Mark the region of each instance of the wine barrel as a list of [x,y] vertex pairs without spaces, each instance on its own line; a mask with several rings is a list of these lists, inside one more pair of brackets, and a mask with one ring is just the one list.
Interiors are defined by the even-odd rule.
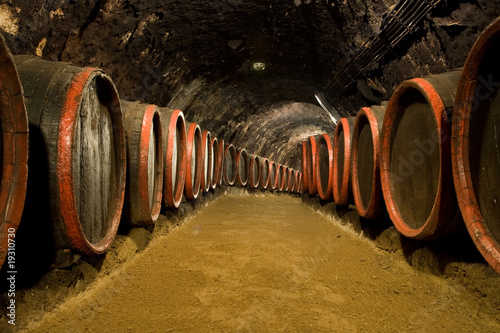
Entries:
[[259,184],[259,188],[263,190],[265,190],[269,187],[270,181],[270,163],[268,159],[266,158],[261,158],[261,175]]
[[223,180],[225,185],[231,186],[235,184],[238,172],[237,158],[237,154],[236,149],[232,144],[226,144],[224,152],[223,176]]
[[182,200],[186,179],[187,153],[187,135],[184,116],[183,112],[179,110],[174,110],[164,107],[159,108],[162,124],[163,143],[164,153],[163,152],[164,163],[163,206],[170,208],[178,208]]
[[1,33],[0,35],[0,159],[0,173],[1,177],[0,194],[0,268],[1,268],[9,250],[9,234],[14,234],[20,222],[23,211],[26,195],[28,171],[28,119],[20,81],[14,61]]
[[385,106],[373,106],[362,108],[358,113],[354,124],[352,150],[352,169],[351,182],[355,205],[358,213],[361,217],[370,219],[379,217],[385,209],[385,204],[383,200],[380,177],[380,137],[384,115],[386,110]]
[[289,167],[287,166],[283,166],[282,169],[282,180],[281,191],[286,192],[289,190]]
[[260,157],[256,155],[252,154],[250,154],[249,159],[249,178],[248,185],[250,188],[257,189],[259,185],[261,176],[261,164]]
[[249,174],[249,166],[248,155],[245,149],[243,148],[237,150],[237,158],[236,156],[237,168],[238,172],[237,173],[236,182],[238,186],[245,187],[248,182]]
[[450,126],[447,113],[452,111],[460,72],[455,71],[406,81],[398,87],[388,103],[383,122],[381,150],[381,178],[384,197],[389,214],[395,226],[403,235],[417,239],[435,240],[450,233],[456,225],[458,208],[452,181],[450,135]]
[[283,191],[283,170],[284,166],[280,164],[277,164],[276,179],[276,191],[280,192]]
[[221,165],[220,160],[221,154],[219,148],[219,143],[217,138],[213,137],[211,140],[212,154],[212,164],[211,185],[211,189],[214,190],[218,185],[219,187],[218,179],[219,178],[217,178],[221,171]]
[[298,183],[299,181],[299,186],[297,190],[298,195],[299,194],[302,194],[304,192],[304,188],[303,173],[301,172],[299,172],[299,176],[298,179],[299,177]]
[[295,193],[299,193],[300,184],[298,183],[302,180],[299,178],[300,174],[299,170],[295,170],[294,173],[294,182],[295,186],[294,187],[294,191]]
[[334,164],[333,187],[333,196],[334,200],[337,205],[348,205],[352,195],[350,182],[351,147],[353,128],[355,117],[350,117],[348,118],[341,118],[337,124],[334,136]]
[[500,208],[498,194],[500,187],[500,89],[500,65],[497,58],[500,50],[500,17],[483,31],[472,48],[465,63],[458,86],[453,116],[452,141],[452,161],[454,181],[459,205],[467,228],[476,246],[487,261],[500,274]]
[[223,139],[218,139],[218,153],[217,158],[215,161],[216,165],[215,174],[216,184],[221,187],[223,180],[223,170],[225,154],[225,143]]
[[293,168],[289,167],[287,171],[287,180],[288,178],[287,186],[287,191],[289,192],[293,192],[295,188],[295,171]]
[[130,225],[135,227],[146,226],[154,224],[160,215],[163,186],[163,155],[161,119],[157,106],[138,102],[130,102],[121,100],[124,123],[127,152],[127,176],[125,200],[123,212],[124,218]]
[[101,70],[94,68],[82,68],[63,62],[52,62],[29,56],[15,56],[15,60],[23,87],[31,133],[38,136],[39,140],[32,140],[33,144],[30,148],[30,165],[48,170],[47,175],[39,175],[47,179],[31,179],[38,184],[47,184],[38,190],[38,195],[46,195],[50,197],[50,216],[41,217],[52,221],[55,247],[60,248],[71,248],[84,254],[99,254],[105,252],[115,237],[120,220],[124,201],[126,178],[126,146],[121,107],[117,91],[111,79]]
[[331,200],[333,196],[333,185],[334,159],[333,148],[331,140],[329,134],[323,133],[325,134],[320,135],[317,141],[317,149],[316,178],[315,180],[316,184],[317,192],[320,198],[325,201]]
[[316,177],[317,169],[316,165],[317,163],[317,157],[318,145],[317,141],[319,136],[310,136],[309,138],[307,147],[309,152],[307,160],[307,173],[308,181],[307,179],[309,195],[313,196],[317,194],[317,175]]
[[213,177],[213,166],[214,162],[213,153],[213,148],[211,136],[210,132],[207,130],[203,130],[202,135],[202,156],[203,166],[201,182],[201,187],[202,191],[206,193],[210,190]]
[[277,184],[277,165],[274,161],[270,161],[269,164],[269,183],[268,188],[273,191],[276,190]]
[[307,140],[303,141],[302,142],[302,171],[304,175],[303,180],[303,189],[307,191],[308,189],[308,178],[307,176],[309,171],[308,170],[308,158],[310,147],[310,142],[309,144]]
[[203,169],[202,150],[202,134],[199,125],[195,123],[186,122],[187,137],[186,154],[186,170],[185,193],[186,199],[193,200],[197,198],[199,194],[201,186],[201,181]]

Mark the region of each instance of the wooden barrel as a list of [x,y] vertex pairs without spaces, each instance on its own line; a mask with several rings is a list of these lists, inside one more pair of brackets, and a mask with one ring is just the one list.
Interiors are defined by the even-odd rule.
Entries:
[[268,159],[266,158],[261,158],[261,175],[259,183],[259,188],[263,190],[265,190],[269,187],[270,181],[271,170],[270,169],[270,163]]
[[121,216],[125,193],[126,175],[126,146],[120,101],[115,87],[110,78],[99,69],[77,67],[67,63],[45,61],[31,56],[17,56],[15,59],[23,87],[31,130],[38,138],[30,148],[30,166],[47,169],[46,180],[31,180],[48,187],[39,189],[38,195],[49,195],[50,212],[54,233],[54,240],[56,248],[72,248],[84,254],[97,254],[105,252],[116,235]]
[[298,180],[299,184],[297,191],[297,193],[302,194],[304,192],[304,188],[303,173],[301,172],[299,172]]
[[308,169],[308,160],[310,152],[310,144],[307,140],[303,140],[301,145],[302,149],[302,171],[304,175],[303,180],[303,188],[306,192],[308,189],[308,176],[307,176],[309,172]]
[[211,184],[211,189],[214,190],[218,186],[219,186],[217,175],[220,174],[221,163],[218,161],[220,161],[220,157],[221,155],[219,149],[219,143],[217,138],[213,137],[211,140],[212,156],[212,163]]
[[214,162],[213,153],[213,146],[210,132],[207,130],[203,130],[202,135],[202,156],[203,166],[201,182],[201,188],[205,193],[210,190],[213,177],[213,166]]
[[184,192],[186,178],[187,154],[187,135],[184,116],[182,111],[178,110],[174,110],[164,107],[159,108],[162,124],[163,143],[164,153],[164,173],[163,196],[163,206],[170,208],[178,208],[182,200],[182,195]]
[[287,180],[288,178],[287,187],[287,191],[289,192],[293,192],[295,188],[295,171],[293,168],[289,167],[287,171]]
[[380,137],[386,106],[373,106],[362,108],[358,113],[354,124],[352,150],[352,169],[351,182],[355,205],[359,215],[364,218],[370,219],[378,217],[385,209],[385,204],[383,200],[380,177]]
[[341,118],[337,124],[334,136],[334,164],[333,187],[333,196],[334,200],[337,205],[348,205],[352,196],[352,192],[350,184],[351,147],[353,128],[355,117],[351,117],[347,118]]
[[187,137],[186,154],[186,170],[185,193],[186,199],[193,200],[197,198],[200,191],[203,168],[202,153],[202,135],[201,130],[198,124],[186,122]]
[[241,148],[237,150],[237,155],[236,159],[237,165],[237,173],[236,182],[238,186],[245,187],[248,182],[249,174],[249,166],[248,155],[245,149]]
[[281,191],[286,192],[289,190],[289,167],[283,165],[282,170],[282,180]]
[[460,79],[457,92],[453,117],[452,142],[452,161],[454,181],[459,205],[467,228],[478,249],[487,261],[500,274],[500,207],[499,203],[500,175],[500,102],[500,65],[497,58],[500,50],[500,19],[497,19],[481,34],[471,50],[465,63]]
[[18,73],[11,54],[5,43],[2,35],[0,34],[0,156],[0,173],[1,177],[0,194],[0,269],[9,250],[9,237],[15,233],[20,222],[24,206],[26,193],[28,172],[28,120]]
[[316,140],[317,144],[316,179],[315,179],[318,196],[325,201],[331,200],[333,196],[333,183],[334,161],[333,147],[329,134],[324,133]]
[[259,185],[261,176],[261,164],[260,157],[256,155],[252,154],[250,154],[249,159],[249,178],[248,185],[250,188],[257,189]]
[[163,187],[163,159],[162,128],[160,116],[157,106],[138,102],[121,101],[123,114],[127,152],[127,179],[125,199],[123,214],[126,221],[134,227],[153,225],[160,215]]
[[460,71],[456,71],[437,75],[405,81],[396,90],[389,102],[383,121],[381,151],[381,178],[384,197],[389,214],[395,226],[403,235],[417,239],[433,240],[446,235],[455,227],[458,208],[452,180],[450,140],[451,132],[448,116],[453,107]]
[[218,139],[218,150],[217,148],[218,153],[217,157],[215,161],[216,165],[215,172],[215,176],[216,184],[221,187],[223,180],[223,169],[225,153],[225,143],[223,139]]
[[237,158],[237,154],[236,149],[232,144],[226,144],[224,152],[223,176],[223,180],[225,185],[231,186],[235,184],[238,172]]
[[294,189],[294,193],[299,193],[300,184],[299,183],[301,180],[299,176],[300,176],[300,172],[299,170],[295,170],[294,173],[294,185],[295,183]]
[[317,177],[316,172],[317,174],[317,166],[316,168],[317,160],[318,142],[319,136],[309,136],[307,148],[309,153],[307,159],[307,167],[308,175],[307,173],[308,181],[307,179],[309,195],[313,196],[317,194],[317,180],[316,182]]
[[273,191],[276,190],[277,182],[277,164],[273,161],[269,161],[269,183],[268,188]]
[[280,192],[283,191],[283,170],[284,166],[280,164],[277,164],[276,179],[276,191]]

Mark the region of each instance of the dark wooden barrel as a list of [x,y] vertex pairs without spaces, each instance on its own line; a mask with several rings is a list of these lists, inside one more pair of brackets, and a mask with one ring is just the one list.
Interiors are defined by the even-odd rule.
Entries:
[[186,177],[187,155],[187,134],[185,126],[185,121],[183,112],[179,110],[174,110],[164,107],[159,108],[162,124],[164,160],[163,205],[168,208],[178,208],[182,200],[182,196],[184,192]]
[[289,192],[293,192],[295,188],[295,171],[293,168],[289,167],[287,171],[287,180],[288,178],[287,187],[287,191]]
[[160,116],[157,106],[145,103],[121,101],[122,105],[127,151],[127,181],[124,208],[123,212],[124,218],[131,226],[146,226],[154,224],[160,214],[163,189],[163,159],[162,128]]
[[351,182],[355,205],[358,212],[361,217],[370,219],[379,217],[385,209],[385,204],[383,200],[380,177],[380,135],[386,108],[385,106],[374,106],[362,108],[358,113],[354,125],[352,149],[352,169]]
[[236,159],[237,165],[237,173],[236,182],[238,186],[245,187],[248,182],[249,174],[249,167],[248,154],[244,148],[241,148],[237,150],[237,155]]
[[276,190],[277,182],[277,164],[273,161],[269,161],[269,183],[268,188],[273,191]]
[[283,164],[282,171],[282,178],[281,191],[286,192],[289,190],[289,167],[284,165]]
[[215,161],[216,162],[215,175],[216,182],[218,186],[221,186],[223,181],[223,171],[225,152],[225,143],[223,139],[218,139],[218,150],[217,148],[218,153],[217,157]]
[[213,177],[213,167],[214,163],[213,152],[213,148],[211,136],[210,132],[207,130],[202,130],[202,156],[203,166],[201,182],[201,187],[202,191],[206,193],[210,190]]
[[347,118],[341,118],[337,124],[334,137],[334,164],[333,187],[333,196],[334,200],[337,205],[348,205],[352,196],[352,192],[350,184],[351,147],[353,128],[355,117],[351,117]]
[[212,154],[212,163],[211,184],[211,189],[214,190],[218,186],[219,186],[217,175],[220,174],[220,170],[221,166],[220,159],[219,143],[217,138],[213,137],[211,140]]
[[308,155],[310,154],[309,149],[310,151],[310,144],[307,140],[303,140],[301,145],[302,149],[302,171],[304,176],[302,182],[303,180],[303,190],[307,191],[308,189],[308,176],[307,176],[309,172],[308,169]]
[[456,71],[433,76],[405,81],[397,88],[390,100],[383,120],[381,151],[381,178],[384,197],[388,212],[394,225],[403,235],[417,239],[435,240],[448,234],[455,228],[458,207],[452,181],[450,137],[451,139],[451,130],[447,115],[453,107],[460,71]]
[[271,171],[270,168],[270,163],[268,158],[261,158],[261,175],[259,184],[259,188],[263,190],[267,190],[269,186],[270,182]]
[[299,193],[299,192],[301,185],[299,183],[301,180],[299,176],[300,176],[300,174],[299,170],[294,170],[294,185],[295,183],[294,189],[294,193]]
[[250,153],[249,158],[249,177],[248,186],[251,188],[257,189],[259,185],[261,176],[261,161],[259,156]]
[[298,182],[299,180],[299,186],[297,190],[297,193],[302,194],[304,192],[304,188],[303,173],[299,171]]
[[332,199],[333,195],[333,183],[334,161],[334,154],[333,147],[329,134],[324,133],[316,140],[317,144],[317,152],[316,175],[316,179],[315,179],[317,190],[318,195],[322,200],[327,201]]
[[465,63],[460,79],[457,92],[453,117],[452,142],[452,161],[454,181],[459,205],[467,228],[478,249],[487,261],[500,274],[500,207],[499,203],[500,177],[500,104],[500,65],[498,58],[500,51],[500,19],[497,19],[481,34],[471,50]]
[[308,181],[307,179],[309,195],[313,196],[317,194],[317,180],[316,182],[317,177],[316,172],[317,174],[317,166],[316,168],[317,160],[318,142],[319,136],[309,136],[307,148],[309,152],[307,156],[307,173]]
[[235,184],[238,172],[237,158],[237,154],[236,149],[233,144],[226,144],[224,152],[223,176],[223,181],[225,185],[233,186]]
[[186,121],[187,140],[186,151],[186,170],[185,193],[186,199],[193,200],[197,198],[200,191],[203,168],[202,151],[202,134],[201,129],[197,123],[191,123]]
[[11,54],[5,43],[2,35],[0,34],[0,156],[0,173],[1,177],[0,196],[0,266],[1,268],[9,249],[9,234],[14,234],[20,222],[24,206],[26,194],[28,171],[28,120],[19,77]]
[[48,188],[40,189],[39,194],[50,196],[50,211],[54,234],[54,240],[56,248],[71,248],[86,254],[97,254],[105,252],[116,235],[121,216],[125,193],[126,175],[126,145],[120,101],[115,87],[110,78],[99,69],[91,68],[82,68],[63,62],[56,63],[29,56],[17,56],[15,58],[24,92],[31,132],[38,138],[30,148],[30,166],[47,169],[46,180],[32,180],[40,184],[47,184]]
[[284,166],[280,164],[277,164],[276,179],[276,191],[280,192],[283,191],[283,170]]

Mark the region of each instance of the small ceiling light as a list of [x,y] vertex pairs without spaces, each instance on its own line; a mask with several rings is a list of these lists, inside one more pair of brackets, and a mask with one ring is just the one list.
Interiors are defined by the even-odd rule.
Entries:
[[262,62],[254,62],[252,65],[252,69],[255,71],[264,71],[266,68],[266,64]]

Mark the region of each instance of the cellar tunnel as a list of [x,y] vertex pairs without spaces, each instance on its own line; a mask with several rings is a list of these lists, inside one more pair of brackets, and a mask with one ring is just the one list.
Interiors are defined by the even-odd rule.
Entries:
[[[19,229],[20,243],[40,248],[31,255],[33,248],[18,249],[18,258],[30,263],[29,276],[18,276],[17,323],[22,332],[110,331],[178,332],[213,331],[261,332],[394,331],[434,331],[451,332],[464,327],[472,331],[496,332],[500,327],[499,265],[474,244],[464,225],[454,193],[444,199],[438,215],[454,226],[434,227],[448,237],[405,234],[393,214],[396,209],[382,198],[375,219],[357,214],[351,184],[345,186],[346,204],[338,204],[343,192],[340,186],[326,190],[327,179],[320,179],[314,193],[300,188],[297,175],[294,191],[266,191],[258,186],[214,186],[191,201],[185,194],[176,208],[162,206],[156,225],[137,227],[121,223],[108,253],[96,255],[65,249],[44,248],[46,240],[33,239],[48,232],[47,220],[41,219],[53,197],[43,196],[39,199],[30,192],[30,180],[48,171],[42,166],[35,170],[29,167],[27,200]],[[422,1],[388,0],[321,0],[251,1],[229,0],[202,1],[74,0],[41,1],[9,0],[0,3],[0,30],[11,54],[101,69],[114,84],[120,99],[159,106],[170,111],[181,110],[188,124],[195,123],[221,141],[305,175],[304,147],[314,139],[319,148],[324,133],[330,136],[332,147],[340,118],[356,117],[362,108],[381,105],[396,110],[397,103],[391,100],[405,80],[461,70],[480,35],[500,14],[500,3],[495,0]],[[132,319],[116,320],[105,329],[98,322],[106,319],[108,301],[97,300],[96,324],[86,320],[94,317],[94,307],[86,303],[100,293],[124,305],[125,316],[133,316],[132,277],[149,278],[137,262],[145,253],[159,256],[143,261],[154,265],[167,257],[168,265],[150,273],[153,281],[181,291],[169,295],[175,304],[148,294],[155,290],[143,290],[159,308],[180,305],[178,313],[166,315],[154,311],[155,317],[146,316],[153,324],[144,328]],[[436,205],[423,189],[414,196],[399,195],[413,211],[401,214],[427,215]],[[8,321],[9,290],[1,287],[0,332],[18,331]],[[408,135],[427,143],[419,116],[405,118]],[[391,318],[391,311],[377,312],[355,300],[378,307],[395,305],[403,309],[394,322],[369,323],[375,318]],[[493,197],[487,216],[496,213],[496,184],[481,192],[481,205]],[[339,278],[349,290],[359,288],[354,294],[330,291]],[[280,219],[307,218],[310,209],[311,231],[300,222],[287,224]],[[276,265],[276,271],[260,266],[251,247],[263,255],[263,264]],[[422,184],[417,171],[411,189],[403,183],[402,189],[412,193]],[[381,180],[383,186],[396,186],[389,172]],[[30,125],[30,142],[43,139]],[[262,221],[252,207],[269,215],[270,222]],[[228,299],[217,296],[224,293],[217,282],[226,282]],[[73,311],[83,313],[64,324],[64,318]],[[235,259],[234,277],[220,265],[230,266]],[[259,289],[251,283],[274,285],[275,289]],[[246,264],[256,261],[255,272],[246,272]],[[213,217],[232,207],[227,219]],[[491,167],[491,175],[477,174],[498,184]],[[391,132],[386,140],[396,140],[402,132]],[[159,282],[155,274],[175,275]],[[425,211],[421,211],[420,197],[427,199]],[[9,275],[5,264],[0,277],[5,280]],[[406,159],[411,162],[413,150],[408,149]],[[239,221],[238,210],[249,214]],[[453,186],[451,166],[449,172],[449,187]],[[397,16],[407,9],[409,17]],[[440,321],[440,315],[454,319]],[[283,232],[286,241],[275,235]],[[407,167],[399,161],[395,168]],[[454,106],[444,105],[448,113]],[[274,258],[265,251],[277,253]],[[308,309],[296,310],[304,304]]]

